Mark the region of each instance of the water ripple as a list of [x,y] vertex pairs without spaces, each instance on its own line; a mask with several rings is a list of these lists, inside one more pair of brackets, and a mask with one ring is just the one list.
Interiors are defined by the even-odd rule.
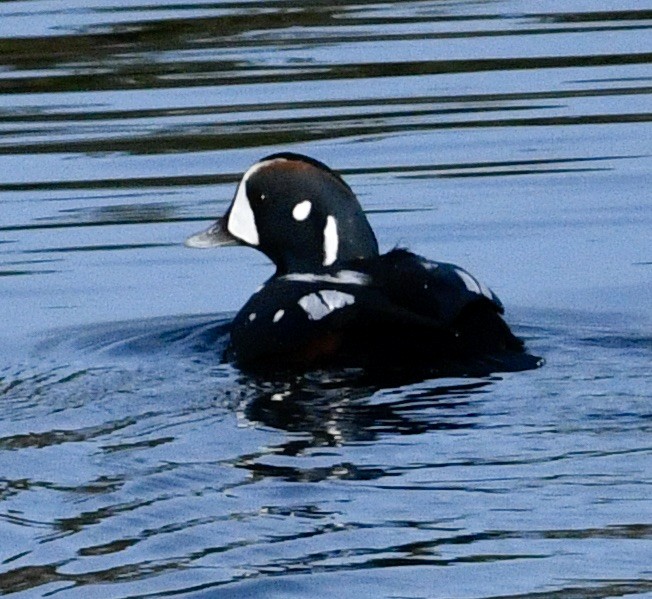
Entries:
[[[650,78],[652,12],[635,0],[536,3],[417,0],[297,3],[291,0],[208,2],[41,1],[0,3],[0,282],[0,405],[0,594],[83,597],[318,597],[403,596],[553,598],[640,595],[652,592],[649,574],[650,365],[649,298]],[[501,294],[516,330],[547,363],[542,369],[518,373],[370,378],[360,371],[322,372],[276,381],[245,375],[222,361],[232,314],[272,271],[263,258],[245,249],[194,255],[180,247],[184,237],[226,210],[242,172],[260,157],[280,149],[308,153],[340,170],[358,194],[384,248],[399,243],[426,255],[468,266]]]

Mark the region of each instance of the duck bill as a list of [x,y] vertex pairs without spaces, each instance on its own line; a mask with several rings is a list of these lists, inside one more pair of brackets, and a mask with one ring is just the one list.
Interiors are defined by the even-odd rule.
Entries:
[[241,242],[229,233],[226,224],[226,217],[220,218],[206,230],[195,234],[187,238],[184,243],[186,247],[204,249],[209,248],[226,246],[241,245]]

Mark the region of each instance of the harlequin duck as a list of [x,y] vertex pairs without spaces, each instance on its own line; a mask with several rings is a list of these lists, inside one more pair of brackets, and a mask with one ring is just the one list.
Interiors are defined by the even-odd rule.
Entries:
[[266,254],[276,266],[276,272],[248,301],[233,320],[228,356],[242,368],[264,367],[302,369],[332,365],[384,368],[391,365],[424,366],[500,352],[523,353],[523,343],[513,335],[501,317],[504,308],[495,293],[459,266],[430,260],[400,248],[381,255],[374,234],[353,191],[341,177],[324,164],[307,156],[291,153],[279,153],[265,157],[245,172],[226,215],[205,231],[187,238],[186,245],[195,249],[238,244],[250,246]]

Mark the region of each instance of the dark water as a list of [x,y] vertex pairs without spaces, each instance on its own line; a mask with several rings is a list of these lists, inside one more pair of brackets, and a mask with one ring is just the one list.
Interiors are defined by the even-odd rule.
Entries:
[[[652,597],[651,409],[652,387],[652,242],[651,177],[652,4],[640,1],[442,2],[194,2],[34,2],[0,3],[0,593],[18,597],[392,597]],[[347,372],[322,372],[278,382],[251,378],[218,360],[230,316],[272,271],[262,256],[244,248],[200,253],[182,248],[181,241],[226,209],[241,172],[266,153],[284,150],[305,152],[341,170],[361,199],[384,250],[402,244],[430,257],[462,264],[500,294],[514,328],[548,364],[532,372],[405,382],[381,387]]]

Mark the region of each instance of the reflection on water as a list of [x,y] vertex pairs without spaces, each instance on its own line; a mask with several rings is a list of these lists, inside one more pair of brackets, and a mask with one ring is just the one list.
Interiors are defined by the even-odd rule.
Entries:
[[[19,597],[276,596],[361,597],[373,589],[378,597],[606,597],[650,594],[649,439],[650,290],[649,127],[651,10],[638,1],[542,2],[527,7],[515,2],[267,2],[32,2],[0,3],[0,356],[0,593]],[[401,244],[427,256],[464,265],[493,286],[508,307],[507,317],[534,353],[547,357],[546,368],[519,373],[373,380],[356,371],[326,372],[274,381],[241,373],[221,361],[231,314],[272,271],[260,256],[244,249],[196,255],[181,248],[183,238],[226,209],[243,170],[262,156],[285,149],[313,155],[341,171],[358,194],[384,249]]]
[[[464,398],[491,383],[486,381],[444,384],[420,389],[403,388],[392,391],[386,399],[382,394],[371,404],[368,400],[376,390],[372,387],[347,387],[346,380],[329,380],[315,384],[302,378],[291,384],[270,390],[260,389],[243,380],[244,397],[240,401],[247,419],[287,431],[308,433],[316,440],[327,445],[339,445],[350,442],[374,440],[381,433],[417,434],[440,429],[466,428],[472,426],[468,421],[472,415],[464,413]],[[441,422],[420,417],[421,411],[436,408],[442,415]],[[391,394],[398,396],[399,400],[392,400]]]
[[[549,582],[549,569],[572,568],[585,580],[562,579],[555,588],[561,597],[570,591],[606,597],[615,592],[649,593],[652,587],[643,574],[646,563],[637,544],[649,542],[652,529],[644,518],[646,447],[644,434],[649,431],[647,383],[652,339],[636,334],[615,338],[606,324],[580,323],[581,339],[564,332],[572,322],[562,315],[533,314],[548,327],[517,331],[546,350],[550,365],[542,369],[479,379],[436,379],[387,388],[351,384],[349,373],[315,373],[278,383],[256,380],[216,361],[210,347],[225,342],[228,321],[205,317],[97,326],[53,333],[39,346],[40,368],[4,369],[0,391],[5,417],[0,428],[2,526],[9,543],[4,546],[0,589],[7,594],[34,589],[43,594],[59,591],[74,596],[109,585],[108,596],[129,596],[168,591],[207,592],[224,587],[247,596],[266,596],[278,589],[277,577],[289,577],[288,584],[326,596],[340,576],[345,582],[344,596],[352,596],[363,579],[391,590],[390,576],[421,595],[458,586],[476,588],[467,578],[481,564],[495,576],[509,577],[508,587],[534,595]],[[597,563],[595,557],[615,549],[628,558]],[[406,567],[423,569],[418,581],[406,577]],[[459,569],[440,579],[439,568],[454,565]],[[247,581],[246,592],[233,584]],[[304,582],[293,577],[311,573]],[[576,369],[581,354],[585,368]]]

